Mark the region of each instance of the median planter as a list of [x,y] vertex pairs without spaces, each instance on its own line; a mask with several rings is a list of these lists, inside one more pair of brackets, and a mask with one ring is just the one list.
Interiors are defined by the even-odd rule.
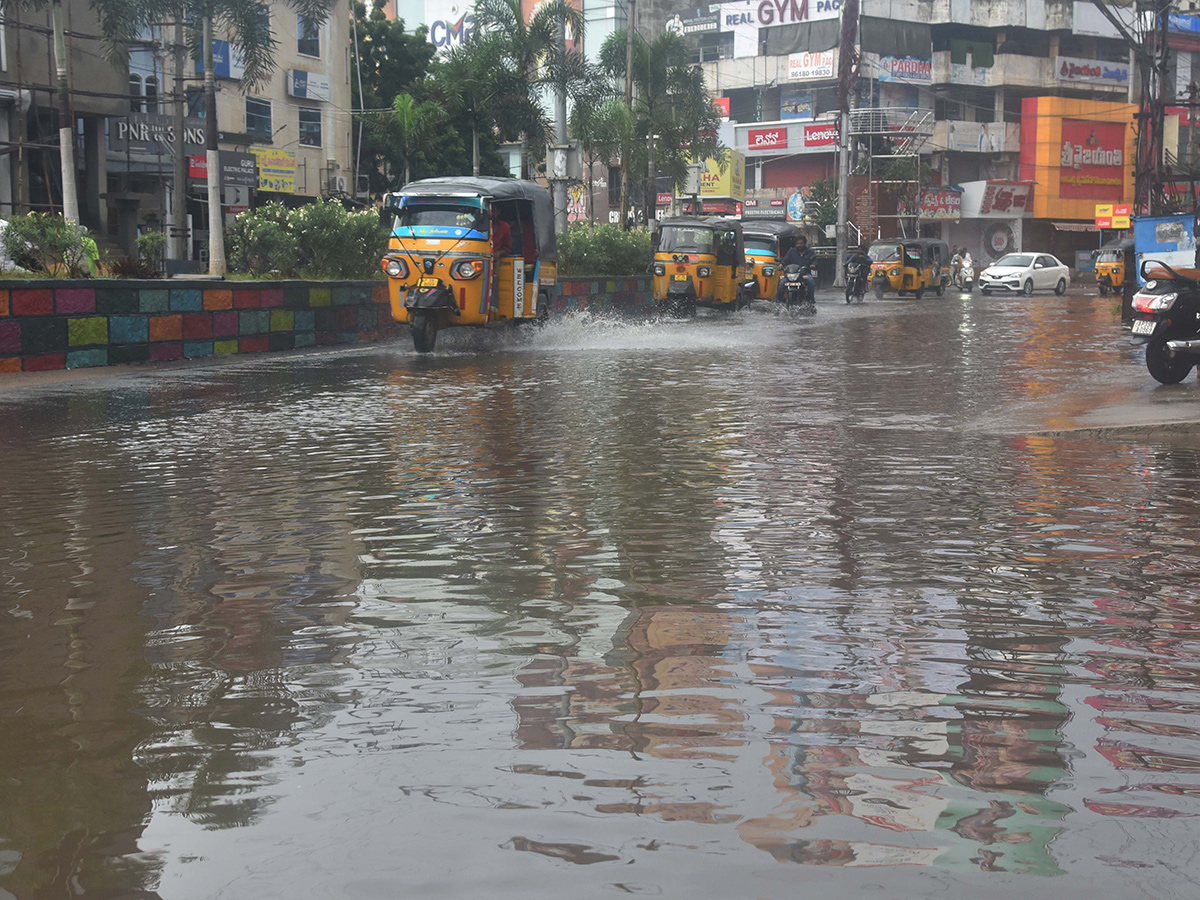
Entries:
[[655,311],[651,276],[616,278],[580,277],[564,277],[559,279],[559,291],[554,306],[555,312],[573,312],[577,311],[612,312],[634,316],[651,314]]
[[390,313],[386,283],[377,281],[323,281],[203,282],[180,280],[0,280],[0,372],[40,371],[183,359],[392,339],[399,330]]

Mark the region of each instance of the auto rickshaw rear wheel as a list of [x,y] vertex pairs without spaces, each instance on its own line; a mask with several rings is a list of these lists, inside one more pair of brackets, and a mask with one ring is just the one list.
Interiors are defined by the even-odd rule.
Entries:
[[437,314],[427,310],[411,310],[410,315],[410,322],[415,350],[419,353],[429,353],[433,351],[436,340],[438,328]]
[[536,318],[536,323],[538,327],[542,327],[548,322],[550,311],[550,303],[548,293],[539,291]]
[[944,296],[945,288],[943,284],[939,283],[935,289],[935,293],[938,298]]

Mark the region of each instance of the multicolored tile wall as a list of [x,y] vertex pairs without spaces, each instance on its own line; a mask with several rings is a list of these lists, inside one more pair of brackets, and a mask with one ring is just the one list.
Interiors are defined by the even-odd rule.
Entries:
[[100,366],[286,350],[314,346],[373,341],[396,336],[399,328],[391,316],[385,282],[268,282],[182,283],[178,281],[92,281],[0,281],[0,373]]
[[583,311],[616,312],[633,315],[653,314],[655,310],[653,297],[651,277],[615,279],[589,278],[564,278],[560,280],[559,293],[552,307],[555,312]]

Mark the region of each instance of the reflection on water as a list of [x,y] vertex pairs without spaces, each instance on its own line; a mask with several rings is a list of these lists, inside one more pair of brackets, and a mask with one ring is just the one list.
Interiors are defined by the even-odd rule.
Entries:
[[817,322],[794,323],[759,314],[691,323],[606,323],[582,318],[497,342],[459,335],[434,359],[391,348],[262,360],[14,391],[0,401],[0,446],[8,476],[0,486],[0,897],[520,896],[607,892],[794,897],[797,878],[847,897],[885,881],[897,897],[939,893],[1187,896],[1200,774],[1195,502],[1200,455],[1187,443],[1080,441],[1014,434],[1007,409],[1056,425],[1069,418],[1084,366],[1090,392],[1114,392],[1145,374],[1118,351],[1109,312],[1070,299],[823,307]]

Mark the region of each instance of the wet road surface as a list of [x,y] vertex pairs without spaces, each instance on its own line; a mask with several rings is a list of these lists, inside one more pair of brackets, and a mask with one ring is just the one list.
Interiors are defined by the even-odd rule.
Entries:
[[0,898],[515,898],[636,894],[714,898],[1195,897],[1200,804],[1199,441],[1186,432],[1105,430],[1128,419],[1200,418],[1197,383],[1158,389],[1124,339],[1110,298],[1075,295],[822,304],[816,321],[790,321],[760,311],[687,323],[611,323],[579,318],[514,338],[443,334],[434,358],[416,358],[406,344],[0,384]]

